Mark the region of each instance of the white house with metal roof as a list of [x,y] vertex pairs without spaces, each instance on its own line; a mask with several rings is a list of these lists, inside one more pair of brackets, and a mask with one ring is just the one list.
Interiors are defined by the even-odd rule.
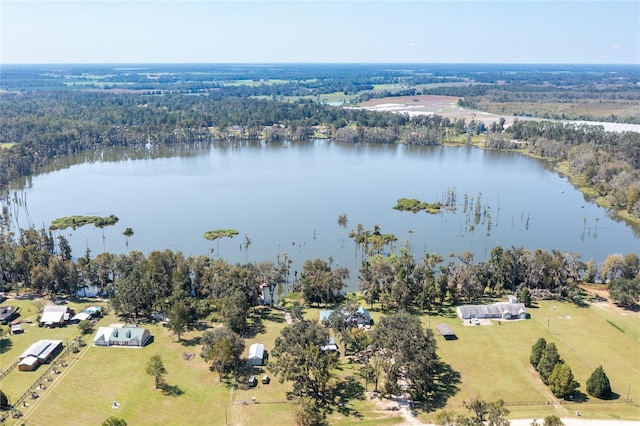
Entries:
[[526,319],[530,318],[530,314],[526,310],[524,303],[497,302],[497,303],[486,305],[468,305],[458,306],[456,309],[458,315],[461,319],[466,320],[474,318],[481,319],[501,319],[505,320],[520,319]]
[[69,321],[73,313],[73,312],[68,306],[64,305],[45,305],[42,314],[39,321],[41,326],[53,327],[65,324]]
[[142,347],[149,343],[152,338],[149,330],[141,327],[118,327],[113,326],[109,327],[99,327],[94,338],[94,345],[99,346],[112,347],[110,346],[131,347]]

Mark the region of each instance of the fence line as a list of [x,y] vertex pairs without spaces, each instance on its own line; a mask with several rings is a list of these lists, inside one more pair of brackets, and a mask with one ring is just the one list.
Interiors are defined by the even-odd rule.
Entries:
[[[4,423],[9,415],[18,418],[22,416],[20,409],[28,397],[35,399],[40,398],[36,391],[46,389],[42,382],[52,381],[53,379],[46,380],[52,374],[59,374],[62,372],[57,369],[68,366],[64,358],[68,357],[71,352],[72,345],[67,345],[60,353],[57,360],[53,361],[49,367],[16,401],[12,403],[12,408],[10,412],[4,414],[0,418],[0,423]],[[81,350],[77,353],[78,355],[90,345],[86,345],[86,347],[80,347]],[[16,368],[14,366],[10,368]],[[17,366],[18,362],[15,363]]]
[[16,361],[9,367],[1,373],[0,374],[0,380],[7,376],[19,363],[21,361],[17,360],[19,361]]
[[294,401],[286,400],[249,400],[251,401],[245,400],[234,400],[233,402],[232,400],[232,405],[239,405],[260,404],[264,405],[267,404],[288,404],[293,402]]

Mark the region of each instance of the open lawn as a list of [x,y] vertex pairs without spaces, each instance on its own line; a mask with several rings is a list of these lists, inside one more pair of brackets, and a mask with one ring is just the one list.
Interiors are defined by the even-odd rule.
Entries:
[[[570,303],[550,301],[541,301],[531,311],[531,320],[494,322],[486,326],[463,326],[459,318],[430,317],[433,328],[439,322],[448,323],[457,335],[458,340],[446,341],[437,335],[439,356],[461,375],[460,391],[447,402],[447,408],[463,413],[462,402],[475,395],[489,401],[503,399],[511,412],[511,418],[537,417],[541,418],[549,414],[564,416],[574,415],[577,410],[586,418],[603,419],[640,419],[640,407],[625,403],[628,391],[633,401],[640,401],[640,317],[638,313],[622,311],[612,306],[605,308],[601,305],[580,307]],[[540,337],[555,343],[561,356],[571,368],[576,380],[581,384],[579,402],[558,401],[541,381],[529,362],[532,344]],[[603,367],[610,380],[613,391],[617,394],[616,400],[602,401],[586,396],[586,380],[599,365]],[[420,415],[423,420],[433,419],[433,412]],[[423,322],[427,326],[428,317]]]
[[[420,421],[429,422],[441,408],[466,413],[461,402],[476,395],[488,401],[504,399],[513,418],[542,417],[549,414],[571,417],[578,410],[584,418],[640,420],[640,407],[624,403],[628,394],[635,401],[640,401],[640,313],[624,311],[602,302],[583,307],[561,302],[543,301],[531,310],[532,319],[481,326],[464,326],[451,308],[421,317],[426,328],[445,322],[455,331],[459,339],[446,341],[436,334],[439,356],[459,377],[458,390],[451,396],[434,399],[432,411],[419,414]],[[180,343],[167,329],[155,324],[142,324],[151,330],[155,341],[143,348],[109,348],[88,346],[78,354],[71,354],[64,359],[69,363],[26,408],[20,408],[24,415],[19,421],[9,420],[8,424],[44,425],[57,424],[99,424],[112,414],[136,425],[152,424],[185,425],[215,424],[280,426],[294,424],[293,407],[286,395],[292,386],[280,383],[265,367],[239,366],[235,385],[232,374],[221,381],[201,358],[199,340],[204,330],[219,325],[210,321],[183,335]],[[398,412],[385,411],[363,397],[363,383],[356,374],[358,366],[345,358],[337,375],[349,398],[343,407],[334,407],[326,414],[330,425],[400,425],[404,421]],[[531,347],[539,336],[555,343],[581,385],[581,402],[557,401],[528,363]],[[79,333],[75,325],[51,330],[27,325],[25,334],[4,338],[0,363],[3,370],[12,363],[27,346],[41,338],[71,339]],[[268,352],[273,348],[275,339],[286,325],[282,312],[266,308],[256,308],[246,342],[245,357],[252,342],[264,343]],[[617,396],[613,401],[596,401],[586,396],[585,383],[592,371],[602,363]],[[0,382],[0,387],[14,399],[25,391],[47,370],[46,365],[33,372],[21,372],[15,369]],[[144,372],[149,357],[160,354],[167,370],[165,391],[155,389],[152,377]],[[36,318],[39,301],[29,300],[8,300],[2,305],[18,305],[24,310],[20,320]],[[265,373],[271,377],[270,383],[247,387],[247,378],[253,374],[260,380]],[[112,313],[101,319],[96,327],[120,321]],[[310,319],[319,318],[319,308],[305,309],[305,316]],[[376,308],[369,310],[377,323],[383,314]],[[185,359],[185,353],[195,355],[191,360]],[[118,408],[111,408],[114,400],[119,403]],[[93,334],[84,338],[91,344]],[[77,311],[84,304],[75,304]]]

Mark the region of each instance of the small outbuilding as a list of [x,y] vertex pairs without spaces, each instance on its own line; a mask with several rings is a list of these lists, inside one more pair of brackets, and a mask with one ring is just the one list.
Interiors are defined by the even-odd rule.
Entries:
[[20,334],[24,333],[24,330],[22,328],[20,323],[16,323],[11,325],[11,334],[15,335],[16,334]]
[[359,325],[367,326],[371,326],[374,322],[368,310],[362,307],[358,307],[360,308],[357,311],[357,320]]
[[74,323],[86,320],[89,320],[91,317],[91,315],[82,311],[71,318],[71,322]]
[[249,349],[249,354],[248,359],[249,365],[254,366],[263,366],[265,362],[265,355],[266,353],[264,345],[260,343],[253,343]]
[[455,333],[451,328],[450,326],[444,323],[439,323],[436,327],[440,335],[446,340],[456,340],[457,338],[456,334]]
[[0,323],[4,325],[8,324],[12,321],[19,316],[20,308],[12,306],[2,306],[0,309]]
[[339,348],[337,344],[336,345],[335,340],[333,337],[329,337],[328,342],[324,345],[321,346],[320,349],[323,352],[338,352]]
[[95,305],[97,306],[89,306],[85,307],[82,311],[71,318],[71,322],[77,322],[99,317],[102,315],[102,307]]

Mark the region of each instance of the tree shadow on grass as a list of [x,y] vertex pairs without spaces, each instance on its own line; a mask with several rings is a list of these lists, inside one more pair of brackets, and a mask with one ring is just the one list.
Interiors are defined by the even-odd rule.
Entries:
[[173,396],[175,397],[183,395],[185,392],[179,386],[175,385],[163,384],[161,387],[163,394],[167,396]]
[[0,339],[0,354],[3,354],[9,351],[13,346],[13,342],[8,338],[4,338]]
[[611,401],[618,400],[621,398],[621,395],[617,393],[612,391],[610,396],[605,398],[599,399],[594,397],[596,401],[599,400]]
[[431,315],[442,316],[440,317],[449,318],[455,318],[457,315],[455,309],[455,307],[451,306],[447,306],[437,305],[434,310],[433,308],[430,312]]
[[257,312],[259,315],[262,321],[267,321],[279,323],[283,323],[285,321],[283,312],[281,311],[270,307],[266,307],[261,309]]
[[589,398],[586,394],[576,390],[571,397],[570,401],[577,403],[584,403],[589,401]]
[[266,332],[266,329],[263,322],[262,315],[254,313],[250,317],[250,321],[249,321],[245,330],[244,337],[249,339],[254,338],[259,334],[262,334]]
[[585,301],[582,296],[579,296],[572,298],[572,303],[573,301],[574,305],[580,308],[586,308],[590,307],[590,304],[586,302]]
[[415,403],[416,409],[427,412],[445,407],[449,398],[453,397],[459,390],[459,386],[461,382],[461,377],[460,373],[454,370],[449,364],[439,361],[435,372],[434,391],[429,399],[425,401]]
[[322,409],[325,416],[331,414],[335,411],[346,417],[355,417],[359,419],[363,418],[362,414],[357,410],[349,406],[350,402],[355,399],[358,400],[363,400],[365,397],[363,385],[352,376],[348,376],[345,380],[340,381],[336,386],[332,393],[330,400],[323,404]]
[[181,339],[180,343],[181,341],[182,346],[192,347],[193,346],[197,346],[201,344],[201,336],[197,336],[191,339]]

